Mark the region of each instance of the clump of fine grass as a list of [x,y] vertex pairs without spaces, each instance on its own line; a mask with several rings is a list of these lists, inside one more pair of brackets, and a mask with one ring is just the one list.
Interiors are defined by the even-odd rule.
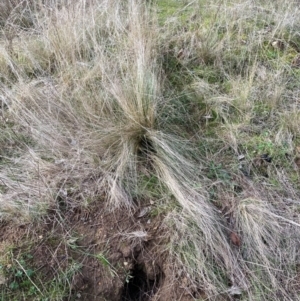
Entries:
[[[283,298],[288,298],[293,296],[294,292],[288,291],[286,289],[293,276],[292,275],[295,267],[296,257],[297,242],[294,237],[295,230],[291,224],[285,224],[282,222],[293,222],[283,218],[283,220],[278,216],[273,208],[265,202],[261,200],[252,198],[248,198],[240,201],[236,213],[236,220],[237,226],[241,231],[244,243],[244,248],[242,252],[243,261],[252,275],[251,280],[254,289],[253,292],[255,297],[258,293],[263,298],[268,299],[272,294],[274,298],[279,295]],[[281,281],[281,285],[277,284]],[[297,298],[295,295],[293,298]]]
[[[5,161],[0,170],[0,189],[1,219],[10,219],[19,211],[18,219],[27,219],[43,212],[62,198],[74,206],[96,200],[104,194],[109,208],[125,207],[127,214],[142,201],[137,198],[139,179],[146,175],[153,175],[158,181],[156,196],[163,195],[165,201],[178,204],[166,214],[165,223],[170,244],[170,265],[184,273],[194,291],[204,290],[208,298],[220,300],[226,295],[230,298],[237,294],[244,300],[297,299],[297,291],[291,289],[283,278],[290,279],[296,275],[298,241],[292,241],[300,232],[284,199],[289,195],[294,199],[300,194],[294,184],[297,173],[291,165],[280,166],[284,157],[292,157],[300,131],[288,117],[298,124],[295,100],[299,95],[299,89],[285,83],[296,80],[298,75],[289,66],[297,41],[294,32],[288,30],[298,24],[299,11],[290,4],[285,8],[272,4],[233,3],[229,5],[207,1],[204,6],[192,1],[176,12],[172,9],[172,17],[159,15],[159,24],[147,6],[139,1],[103,1],[95,3],[80,1],[55,3],[51,10],[32,16],[32,24],[25,28],[16,27],[20,38],[10,37],[0,41],[0,90],[6,102],[1,111],[12,124],[4,129],[7,134],[16,125],[32,140],[23,142],[16,152],[4,153]],[[266,172],[260,173],[255,164],[267,150],[270,156],[277,156],[277,165],[268,164]],[[288,48],[275,50],[272,44],[274,38],[285,39]],[[236,247],[229,239],[234,230],[242,241]],[[164,4],[158,4],[157,12],[165,11]],[[259,134],[268,125],[268,136]],[[215,166],[222,166],[222,177],[216,170]],[[5,138],[4,143],[9,146],[9,139]],[[279,154],[278,144],[284,152]],[[293,134],[297,140],[289,139]]]
[[[229,246],[219,224],[215,222],[215,213],[213,208],[206,203],[200,189],[194,191],[192,187],[198,177],[192,173],[196,171],[193,166],[198,160],[192,151],[187,152],[187,142],[178,137],[177,127],[171,132],[165,132],[161,125],[168,123],[159,118],[168,118],[157,110],[164,110],[168,105],[161,92],[160,77],[160,69],[155,60],[155,35],[157,28],[152,24],[144,6],[133,1],[125,6],[118,1],[109,4],[103,1],[93,13],[87,7],[85,11],[93,16],[86,20],[86,15],[78,14],[81,2],[77,3],[78,9],[69,15],[68,25],[60,25],[61,18],[66,17],[64,8],[58,12],[56,23],[49,23],[47,27],[41,29],[46,40],[40,43],[48,43],[55,65],[51,78],[31,78],[31,74],[26,77],[26,69],[15,73],[16,81],[13,91],[5,90],[6,95],[10,98],[13,114],[24,126],[29,128],[33,136],[38,142],[38,147],[30,149],[38,172],[38,182],[29,182],[39,191],[39,195],[32,193],[30,197],[31,203],[27,205],[28,210],[35,211],[35,206],[40,204],[40,198],[46,203],[53,203],[63,192],[75,195],[80,193],[83,198],[94,197],[101,191],[106,191],[110,207],[123,206],[130,207],[134,206],[131,192],[136,186],[142,165],[154,173],[179,203],[186,216],[202,230],[204,242],[213,258],[228,256],[225,265],[225,269],[230,269],[232,258]],[[28,182],[23,179],[25,187],[11,187],[11,191],[18,192],[19,205],[24,206],[25,201],[22,196],[27,187]],[[60,43],[63,38],[74,36],[65,43]],[[99,34],[99,27],[103,32],[108,31],[108,35]],[[26,51],[29,44],[20,45]],[[15,206],[14,198],[11,198],[10,205]],[[93,46],[92,56],[87,50]],[[86,28],[80,27],[84,19]],[[215,232],[213,240],[209,232]],[[28,172],[34,169],[27,166]],[[88,184],[89,191],[84,190]],[[6,181],[13,181],[6,177]]]

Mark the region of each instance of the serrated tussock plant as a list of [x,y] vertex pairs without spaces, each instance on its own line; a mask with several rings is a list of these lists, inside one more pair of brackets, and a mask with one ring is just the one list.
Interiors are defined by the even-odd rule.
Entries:
[[[57,1],[51,6],[34,6],[26,11],[35,15],[26,30],[18,24],[1,22],[7,42],[0,45],[0,66],[1,116],[6,134],[2,140],[8,145],[0,151],[0,219],[28,220],[63,201],[69,206],[86,205],[91,201],[104,202],[109,211],[125,208],[124,213],[130,215],[145,200],[137,194],[140,177],[152,175],[159,182],[157,195],[163,195],[162,199],[170,205],[163,218],[169,263],[174,269],[173,284],[177,282],[175,270],[182,270],[192,287],[205,292],[208,300],[220,300],[241,295],[241,300],[275,300],[279,296],[284,300],[298,300],[296,291],[289,292],[288,280],[296,277],[298,241],[287,235],[290,228],[295,238],[299,232],[296,222],[292,223],[288,214],[283,218],[274,204],[265,202],[269,194],[258,197],[261,187],[258,183],[254,197],[240,197],[238,190],[251,190],[248,178],[241,184],[217,162],[210,166],[219,166],[224,176],[219,178],[217,172],[212,173],[212,178],[217,178],[214,184],[205,175],[207,163],[199,148],[210,141],[201,137],[202,116],[196,116],[198,112],[206,112],[206,125],[215,140],[224,147],[212,157],[216,161],[232,148],[236,153],[240,151],[239,134],[251,132],[242,122],[250,122],[255,113],[251,108],[263,102],[255,98],[259,93],[255,90],[260,61],[256,52],[264,43],[264,36],[247,35],[249,47],[240,51],[232,41],[238,40],[243,46],[246,33],[250,31],[252,14],[259,30],[266,25],[260,23],[262,10],[252,8],[251,2],[223,7],[220,1],[217,6],[209,1],[208,25],[192,18],[188,20],[190,33],[187,37],[184,31],[176,32],[178,19],[174,18],[163,28],[167,33],[161,33],[153,8],[138,0],[114,0],[92,1],[79,0],[75,1]],[[229,199],[217,205],[214,201],[214,185],[228,190],[230,179],[235,194],[223,193]],[[189,97],[176,98],[177,80],[182,77],[183,91],[193,91]],[[239,246],[234,245],[229,239],[233,227],[241,238]],[[279,107],[280,90],[268,103],[273,109]],[[230,159],[228,163],[240,178],[237,163]],[[186,125],[190,121],[195,122],[193,134],[187,132]],[[200,10],[195,0],[184,7],[189,10],[195,4],[197,14]],[[165,68],[165,56],[169,56],[171,68]],[[170,37],[175,46],[168,49],[167,41]],[[277,33],[275,29],[270,34],[285,32],[283,27]],[[250,154],[240,155],[241,161]],[[270,85],[264,94],[270,95]],[[259,83],[259,90],[267,86]],[[226,213],[230,223],[223,217]],[[201,66],[195,70],[193,64]],[[243,68],[246,63],[251,67]],[[233,204],[228,210],[228,203]]]
[[[213,207],[206,201],[201,189],[193,190],[193,186],[200,178],[195,164],[201,164],[179,132],[169,132],[159,126],[167,123],[168,116],[161,112],[172,99],[164,98],[162,91],[163,81],[156,58],[157,27],[153,18],[143,4],[135,1],[129,1],[125,4],[121,1],[101,2],[93,11],[79,0],[77,10],[68,12],[64,9],[57,11],[56,18],[39,29],[45,38],[41,43],[47,44],[49,56],[54,64],[52,69],[34,71],[42,73],[51,72],[49,77],[31,78],[20,65],[14,77],[6,79],[15,81],[13,91],[4,87],[4,92],[10,103],[10,114],[28,130],[35,139],[35,143],[27,151],[33,153],[33,161],[40,180],[38,184],[27,178],[23,185],[36,185],[38,193],[31,197],[31,203],[27,210],[33,209],[47,195],[53,197],[53,202],[64,194],[79,195],[83,198],[96,195],[101,191],[105,191],[111,209],[119,206],[132,207],[136,205],[131,194],[137,184],[141,171],[141,166],[148,168],[168,189],[183,210],[183,217],[201,230],[201,242],[216,261],[220,263],[226,271],[231,271],[233,258],[220,222]],[[15,189],[18,193],[18,204],[24,207],[22,194],[26,189],[21,185]],[[18,45],[26,53],[30,42]],[[19,168],[25,168],[26,162],[23,155],[23,165]],[[13,204],[17,200],[12,197],[9,204]],[[197,246],[199,237],[195,236]],[[41,69],[41,64],[34,65]],[[92,47],[93,53],[88,52]]]

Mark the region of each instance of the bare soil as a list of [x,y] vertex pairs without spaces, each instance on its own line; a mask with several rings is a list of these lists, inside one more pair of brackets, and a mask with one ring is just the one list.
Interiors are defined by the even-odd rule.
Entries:
[[50,282],[62,272],[66,274],[75,267],[79,267],[70,279],[70,294],[63,300],[111,301],[190,301],[200,297],[201,293],[196,289],[189,286],[186,276],[182,273],[174,276],[175,271],[168,254],[168,240],[162,216],[152,217],[147,213],[150,203],[132,213],[125,210],[107,211],[102,201],[87,208],[73,207],[66,204],[59,204],[56,208],[52,208],[44,219],[44,223],[19,225],[3,224],[0,231],[0,245],[13,245],[15,257],[24,252],[32,253],[31,265],[39,274],[38,282],[43,286]]

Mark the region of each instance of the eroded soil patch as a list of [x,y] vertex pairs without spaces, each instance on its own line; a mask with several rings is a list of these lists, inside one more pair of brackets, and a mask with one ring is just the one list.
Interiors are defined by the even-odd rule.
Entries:
[[14,256],[18,256],[23,252],[31,254],[27,264],[36,271],[34,281],[37,287],[45,287],[54,281],[63,281],[57,285],[66,287],[64,300],[108,301],[141,301],[196,300],[187,288],[183,275],[174,280],[173,270],[170,266],[167,249],[168,238],[166,237],[162,217],[152,217],[150,213],[145,214],[144,208],[137,209],[135,213],[118,209],[110,212],[103,207],[103,203],[92,205],[87,209],[77,207],[73,208],[67,205],[62,210],[61,206],[52,209],[44,220],[43,226],[30,224],[18,226],[4,225],[0,234],[1,246],[12,246]]

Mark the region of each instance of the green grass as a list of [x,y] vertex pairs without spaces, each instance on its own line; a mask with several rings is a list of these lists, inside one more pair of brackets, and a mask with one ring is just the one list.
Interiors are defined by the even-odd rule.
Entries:
[[62,300],[63,297],[68,295],[70,292],[69,286],[74,274],[80,270],[80,265],[75,262],[69,262],[68,268],[64,271],[57,271],[56,275],[50,280],[45,280],[45,275],[41,274],[39,269],[34,264],[33,255],[24,249],[15,250],[7,251],[5,258],[1,256],[1,275],[3,275],[4,279],[1,289],[1,300]]

